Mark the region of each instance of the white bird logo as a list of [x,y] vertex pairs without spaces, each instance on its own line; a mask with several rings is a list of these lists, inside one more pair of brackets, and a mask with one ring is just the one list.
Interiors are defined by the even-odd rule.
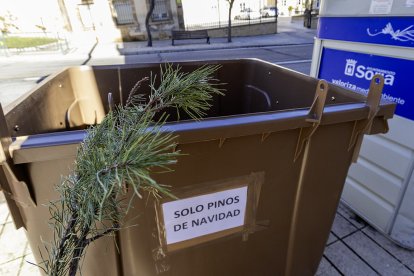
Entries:
[[372,36],[376,36],[382,34],[387,35],[387,34],[391,35],[391,38],[398,41],[406,42],[410,41],[414,41],[414,25],[412,25],[402,30],[396,30],[395,32],[391,24],[392,23],[388,23],[385,28],[384,28],[379,32],[375,33],[371,33],[368,27],[367,30],[368,35]]

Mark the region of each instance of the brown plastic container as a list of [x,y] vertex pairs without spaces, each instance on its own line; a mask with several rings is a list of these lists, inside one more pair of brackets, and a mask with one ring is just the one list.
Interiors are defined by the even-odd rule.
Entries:
[[[112,237],[97,241],[88,249],[83,271],[85,275],[313,275],[316,271],[326,243],[349,166],[356,155],[363,135],[387,132],[387,120],[393,116],[394,104],[380,101],[383,82],[379,76],[372,82],[368,98],[326,83],[281,67],[258,60],[234,60],[180,63],[184,71],[189,71],[203,64],[222,64],[216,76],[227,91],[225,97],[216,97],[207,119],[200,121],[184,120],[168,123],[163,131],[173,131],[179,135],[179,149],[188,155],[181,156],[172,173],[156,175],[158,182],[172,186],[172,192],[180,198],[197,202],[202,197],[213,196],[240,188],[245,202],[240,209],[244,214],[242,223],[230,228],[215,223],[220,230],[203,234],[193,226],[198,237],[170,242],[166,237],[173,237],[167,225],[167,200],[158,202],[137,199],[128,218],[126,228],[117,233],[118,251]],[[42,248],[41,239],[50,241],[52,232],[48,225],[49,211],[44,205],[57,197],[54,188],[62,174],[66,174],[74,159],[78,143],[83,139],[85,126],[100,122],[108,108],[107,93],[112,92],[115,103],[125,102],[128,93],[136,81],[150,74],[159,72],[159,64],[139,64],[133,65],[87,67],[73,67],[49,77],[25,98],[19,100],[6,111],[1,124],[2,145],[6,157],[0,172],[0,178],[16,227],[25,227],[29,241],[37,261],[41,261],[37,248]]]

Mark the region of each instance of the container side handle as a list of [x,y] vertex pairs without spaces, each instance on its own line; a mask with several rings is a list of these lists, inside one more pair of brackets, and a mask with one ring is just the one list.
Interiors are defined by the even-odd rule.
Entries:
[[326,101],[327,93],[329,89],[328,83],[324,80],[320,80],[316,86],[315,97],[307,117],[305,121],[312,124],[310,127],[302,128],[300,130],[299,136],[294,157],[294,161],[296,161],[302,152],[304,147],[314,133],[318,127],[321,121],[324,107]]
[[353,130],[348,148],[348,151],[354,149],[352,160],[352,162],[356,162],[359,154],[364,134],[368,134],[371,129],[373,121],[379,109],[379,105],[381,100],[384,83],[384,79],[382,75],[376,74],[371,81],[367,98],[366,105],[369,109],[368,118],[359,121],[355,121]]
[[83,98],[79,98],[74,100],[69,107],[66,112],[65,117],[66,126],[66,130],[70,130],[71,127],[75,127],[83,125],[96,125],[98,122],[98,115],[96,110],[92,111],[94,112],[94,119],[93,123],[89,122],[89,124],[84,118],[82,111],[81,111],[77,113],[73,111],[76,110],[76,107],[80,109],[81,107],[81,103],[84,102],[91,100],[88,96]]

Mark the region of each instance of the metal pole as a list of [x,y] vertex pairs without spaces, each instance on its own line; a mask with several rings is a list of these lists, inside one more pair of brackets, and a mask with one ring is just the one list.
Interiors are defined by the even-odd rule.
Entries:
[[263,2],[261,0],[257,0],[259,1],[259,13],[260,13],[259,17],[260,21],[259,20],[260,24],[262,22],[261,18],[262,18],[261,14],[261,10],[263,7]]
[[87,4],[87,7],[89,12],[90,18],[92,22],[90,23],[92,23],[92,27],[93,31],[97,30],[95,29],[95,25],[91,10],[90,6],[91,4],[88,0]]
[[278,5],[278,1],[276,0],[275,1],[275,9],[276,7],[275,16],[275,22],[277,25],[278,19],[278,14],[279,12],[278,7],[277,3]]
[[219,29],[221,27],[221,23],[220,10],[220,0],[217,0],[218,13],[219,21]]
[[3,49],[4,54],[7,58],[8,55],[9,57],[8,50],[6,43],[6,38],[4,33],[2,32],[0,32],[0,49]]

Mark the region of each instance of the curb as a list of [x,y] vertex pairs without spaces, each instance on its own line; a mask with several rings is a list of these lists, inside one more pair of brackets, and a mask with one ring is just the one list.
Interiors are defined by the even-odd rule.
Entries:
[[274,43],[264,44],[260,44],[238,45],[224,46],[210,47],[212,48],[204,47],[196,48],[190,47],[192,48],[170,49],[155,49],[128,51],[128,50],[124,52],[122,49],[117,46],[117,50],[119,51],[120,55],[128,56],[129,55],[141,55],[148,54],[171,53],[179,52],[198,51],[208,51],[232,49],[255,48],[273,47],[282,46],[286,46],[309,45],[313,45],[313,42],[307,42],[303,43],[286,43],[280,44]]
[[88,56],[87,59],[80,65],[85,65],[92,59],[93,53],[96,48],[97,47],[99,42],[98,41],[97,39],[94,44],[90,50],[87,55]]

